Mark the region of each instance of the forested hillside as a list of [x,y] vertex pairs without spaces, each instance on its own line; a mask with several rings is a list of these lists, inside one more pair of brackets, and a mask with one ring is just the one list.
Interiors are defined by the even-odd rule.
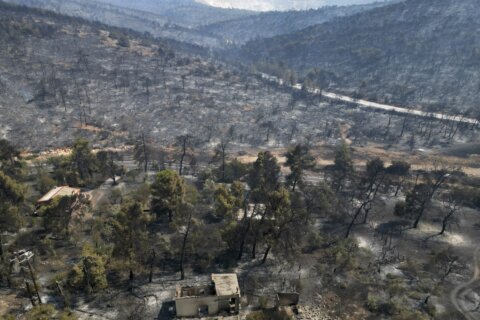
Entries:
[[480,27],[480,12],[477,0],[427,0],[421,1],[412,0],[376,9],[316,26],[291,34],[280,36],[267,40],[252,41],[246,45],[238,56],[247,57],[252,61],[270,65],[275,64],[281,68],[282,63],[317,82],[319,86],[356,94],[356,96],[378,101],[413,107],[419,105],[433,109],[440,109],[449,111],[474,109],[478,110],[480,79],[480,35],[477,31]]
[[[218,47],[223,44],[217,37],[205,35],[194,29],[181,25],[181,21],[173,20],[171,16],[172,12],[177,12],[172,9],[169,17],[169,14],[162,15],[153,11],[145,11],[129,7],[124,7],[91,0],[6,0],[9,2],[35,8],[39,8],[70,16],[83,18],[91,21],[100,22],[117,27],[131,29],[142,33],[146,32],[156,37],[168,38],[187,43],[209,47]],[[194,8],[190,8],[190,13],[184,13],[190,16],[194,16],[198,10]]]
[[117,5],[123,7],[157,14],[167,18],[176,24],[188,27],[194,27],[234,19],[246,16],[255,15],[255,12],[246,10],[228,9],[219,8],[206,5],[193,0],[137,0],[133,1],[129,0],[98,0],[100,2]]
[[147,32],[154,36],[173,39],[178,41],[210,48],[220,49],[244,43],[252,39],[270,37],[282,34],[289,33],[339,17],[351,15],[386,4],[382,2],[364,5],[337,7],[327,7],[316,10],[259,13],[251,11],[217,8],[198,3],[192,0],[155,2],[150,0],[135,1],[113,0],[103,0],[99,1],[91,0],[7,0],[7,2],[26,5],[30,7],[46,9],[62,14],[79,17],[141,32]]
[[[251,0],[247,1],[229,0],[198,0],[198,2],[209,4],[213,6],[228,8],[243,8],[261,11],[277,11],[300,10],[305,10],[314,9],[325,6],[342,6],[362,4],[367,4],[377,1],[375,0],[304,0],[300,1],[282,0]],[[376,0],[380,2],[386,0]]]
[[326,7],[314,10],[275,12],[268,12],[211,24],[200,27],[200,31],[213,34],[222,37],[226,42],[237,44],[242,44],[250,40],[257,38],[267,38],[282,34],[288,34],[311,26],[329,21],[337,17],[342,17],[368,10],[384,5],[383,3],[373,3],[375,4],[348,6],[338,6]]

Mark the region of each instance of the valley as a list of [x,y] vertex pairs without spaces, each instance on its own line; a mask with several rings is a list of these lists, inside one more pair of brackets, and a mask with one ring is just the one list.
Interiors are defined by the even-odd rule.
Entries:
[[[452,1],[410,0],[346,6],[330,6],[308,11],[264,12],[216,8],[188,0],[162,2],[142,1],[12,0],[0,3],[0,320],[39,320],[180,319],[187,313],[191,319],[296,320],[412,319],[425,320],[476,319],[480,316],[478,242],[480,238],[480,131],[476,96],[476,36],[465,31],[464,23],[477,15],[471,0]],[[391,50],[411,41],[410,50]],[[445,34],[450,25],[458,35]],[[373,55],[369,45],[384,53]],[[430,30],[435,24],[440,40]],[[432,55],[442,42],[446,47]]]

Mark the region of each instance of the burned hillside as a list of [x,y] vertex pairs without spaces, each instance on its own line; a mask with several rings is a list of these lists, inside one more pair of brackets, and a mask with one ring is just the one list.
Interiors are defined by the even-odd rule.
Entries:
[[240,145],[251,146],[284,146],[297,141],[307,140],[311,143],[326,141],[335,144],[338,138],[348,138],[359,144],[369,141],[393,144],[408,145],[412,148],[445,144],[455,141],[470,142],[477,137],[473,126],[461,122],[375,113],[342,103],[325,100],[301,91],[266,83],[254,74],[176,50],[162,41],[123,30],[42,11],[2,4],[0,36],[2,40],[0,60],[2,67],[0,82],[2,93],[0,97],[2,136],[16,141],[20,147],[35,151],[64,146],[79,136],[87,137],[99,146],[128,143],[142,132],[155,142],[169,144],[178,136],[188,134],[199,137],[198,145],[206,145],[223,137]]
[[60,319],[64,320],[167,319],[184,316],[250,320],[389,319],[448,320],[479,316],[478,283],[478,247],[480,220],[479,122],[465,114],[451,115],[378,105],[352,97],[341,97],[309,83],[299,84],[298,75],[285,68],[266,75],[252,69],[219,61],[209,54],[192,54],[191,46],[54,13],[0,3],[0,319]]

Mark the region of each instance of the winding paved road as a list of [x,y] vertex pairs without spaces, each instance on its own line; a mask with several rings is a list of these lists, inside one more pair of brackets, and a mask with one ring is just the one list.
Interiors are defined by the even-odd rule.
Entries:
[[[467,124],[478,125],[480,120],[459,116],[455,116],[438,113],[425,112],[420,110],[410,109],[389,105],[369,101],[360,99],[356,99],[351,97],[330,92],[322,91],[318,89],[308,88],[307,91],[312,94],[320,95],[333,100],[341,101],[355,104],[361,107],[371,109],[394,112],[402,114],[431,118],[448,121],[459,122]],[[263,73],[258,73],[262,78],[268,81],[278,83],[276,84],[284,85],[285,83],[282,79]],[[294,89],[299,90],[303,89],[301,84],[296,84],[291,86]]]

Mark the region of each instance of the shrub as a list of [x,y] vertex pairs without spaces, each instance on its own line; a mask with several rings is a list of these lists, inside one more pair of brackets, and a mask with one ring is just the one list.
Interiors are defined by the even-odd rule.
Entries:
[[382,304],[381,309],[382,313],[393,316],[394,315],[400,314],[403,312],[402,307],[402,305],[397,301],[392,299]]
[[401,279],[392,279],[390,280],[389,280],[387,288],[388,293],[392,296],[398,295],[405,292],[405,287]]
[[25,319],[32,320],[75,320],[78,318],[70,312],[66,311],[60,311],[56,310],[54,306],[50,304],[41,304],[43,305],[38,305],[34,307],[25,314]]
[[418,291],[412,291],[408,293],[408,297],[415,300],[423,300],[425,298],[425,294],[422,293]]
[[368,296],[366,306],[369,311],[374,313],[378,313],[380,310],[380,299],[376,296],[369,293]]
[[431,317],[435,318],[437,311],[435,305],[434,305],[430,303],[431,304],[426,304],[424,307],[424,309]]

